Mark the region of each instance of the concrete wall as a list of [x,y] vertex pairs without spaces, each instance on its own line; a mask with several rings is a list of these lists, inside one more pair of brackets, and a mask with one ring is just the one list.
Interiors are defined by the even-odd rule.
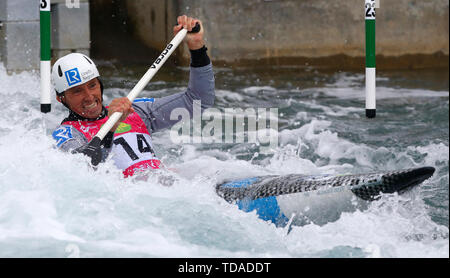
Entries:
[[150,47],[162,50],[171,39],[173,36],[173,31],[172,29],[176,22],[177,10],[177,0],[154,0],[150,1],[146,0],[127,0],[126,3],[127,12],[135,35],[143,42]]
[[[39,69],[40,51],[39,0],[0,0],[0,60],[3,61],[8,72],[13,71]],[[90,25],[89,4],[88,0],[68,0],[51,0],[52,35],[52,58],[56,59],[64,55],[74,51],[85,53],[89,55],[90,41]]]
[[89,0],[78,0],[76,3],[74,0],[70,0],[68,6],[65,0],[52,0],[52,9],[51,13],[52,23],[52,59],[55,60],[63,56],[72,52],[79,52],[88,55],[90,54],[90,23]]
[[39,15],[39,3],[31,2],[28,0],[0,0],[0,59],[4,62],[5,66],[8,70],[26,70],[38,68],[40,58]]
[[[77,51],[89,54],[91,22],[97,17],[110,18],[115,15],[107,13],[112,9],[101,11],[101,6],[120,6],[125,12],[126,29],[138,40],[144,43],[147,47],[161,51],[173,36],[172,30],[178,15],[185,14],[200,18],[204,23],[209,54],[215,63],[252,63],[305,64],[335,67],[353,67],[358,68],[364,65],[364,15],[363,0],[245,0],[122,0],[118,1],[104,0],[90,0],[99,7],[94,14],[90,15],[90,4],[88,0],[80,0],[80,7],[68,8],[65,0],[52,0],[52,46],[54,59],[72,51]],[[449,0],[381,0],[380,7],[377,11],[377,67],[415,68],[422,67],[448,67],[449,43]],[[23,69],[38,68],[39,56],[39,9],[34,0],[0,0],[0,57],[8,69]],[[181,45],[178,56],[185,65],[189,62],[189,51]],[[117,44],[98,44],[104,48],[116,48]],[[118,34],[117,30],[111,30],[111,35]],[[139,56],[138,52],[129,55]]]
[[[341,55],[351,58],[365,57],[364,12],[364,0],[341,0],[337,1],[319,0],[187,0],[161,1],[127,0],[128,14],[134,25],[136,36],[150,47],[160,49],[171,39],[167,35],[167,30],[172,28],[172,19],[179,14],[186,14],[200,18],[205,26],[208,47],[213,60],[229,63],[275,59],[294,62],[295,58],[328,62],[319,58]],[[387,66],[392,62],[401,67],[409,67],[415,63],[421,63],[425,66],[448,66],[449,42],[449,0],[381,0],[380,7],[377,11],[376,53]],[[411,59],[411,55],[430,56],[426,59]],[[188,59],[189,55],[187,51],[183,50],[184,59]],[[331,62],[342,62],[342,59],[330,59]],[[163,8],[163,2],[170,3],[169,7]],[[169,25],[163,25],[164,16]],[[364,61],[359,58],[357,65]],[[394,59],[386,60],[386,56]]]

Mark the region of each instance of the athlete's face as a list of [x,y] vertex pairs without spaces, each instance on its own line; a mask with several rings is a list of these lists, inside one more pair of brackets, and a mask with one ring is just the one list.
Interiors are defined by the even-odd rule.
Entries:
[[102,110],[102,101],[101,88],[100,83],[97,78],[93,79],[81,85],[66,90],[62,97],[57,97],[58,101],[63,102],[72,110],[76,113],[86,118],[93,119],[97,118],[101,114]]

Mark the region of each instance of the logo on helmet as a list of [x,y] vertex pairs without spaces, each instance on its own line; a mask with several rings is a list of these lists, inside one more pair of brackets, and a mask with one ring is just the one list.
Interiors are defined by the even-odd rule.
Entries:
[[64,72],[68,85],[71,86],[73,85],[81,82],[81,78],[79,72],[77,68],[74,68]]
[[95,75],[93,71],[89,69],[89,70],[86,71],[81,73],[83,80],[88,81],[86,80],[91,80],[94,76]]

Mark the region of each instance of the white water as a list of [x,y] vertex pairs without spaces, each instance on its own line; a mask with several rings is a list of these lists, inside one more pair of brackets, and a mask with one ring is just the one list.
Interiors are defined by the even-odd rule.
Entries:
[[[296,129],[280,131],[280,146],[275,155],[258,164],[236,159],[232,153],[218,150],[204,149],[197,145],[176,146],[169,143],[168,131],[155,135],[155,142],[160,156],[169,167],[178,169],[174,176],[178,179],[172,187],[166,187],[156,181],[160,174],[155,174],[147,181],[123,179],[110,160],[96,171],[92,170],[83,156],[66,154],[53,149],[50,132],[65,116],[64,108],[54,101],[51,114],[43,116],[39,111],[39,79],[33,72],[8,76],[0,64],[0,95],[3,105],[0,132],[0,257],[269,257],[449,257],[448,227],[431,220],[423,196],[431,193],[419,187],[404,195],[385,196],[379,201],[371,203],[368,210],[342,214],[338,220],[321,226],[316,225],[294,226],[291,232],[259,219],[254,212],[246,213],[216,195],[214,185],[224,179],[270,174],[299,173],[307,174],[357,172],[364,168],[371,169],[371,158],[390,153],[388,148],[374,148],[343,139],[328,129],[331,122],[305,113],[297,115],[299,120],[309,122]],[[448,163],[448,144],[430,144],[426,146],[410,146],[411,151],[427,155],[426,164],[433,166]],[[406,152],[385,161],[386,170],[421,166]],[[315,155],[328,159],[327,164],[302,157],[303,151],[312,151]],[[436,175],[423,185],[430,190],[443,178]],[[354,158],[359,168],[338,162],[342,158]],[[334,108],[335,113],[345,113],[349,110]],[[239,99],[239,95],[234,91],[230,96]],[[256,89],[248,88],[247,93]]]

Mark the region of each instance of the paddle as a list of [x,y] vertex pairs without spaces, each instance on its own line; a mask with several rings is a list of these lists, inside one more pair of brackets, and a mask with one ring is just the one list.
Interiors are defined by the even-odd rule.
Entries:
[[[173,52],[183,40],[187,33],[187,29],[181,29],[167,46],[139,81],[130,92],[127,97],[132,102],[145,87]],[[81,147],[74,150],[73,153],[82,153],[90,157],[92,165],[96,166],[102,161],[101,143],[103,139],[120,118],[123,114],[120,112],[114,112],[111,116],[89,143]],[[200,26],[198,22],[190,33],[196,33],[200,31]]]

